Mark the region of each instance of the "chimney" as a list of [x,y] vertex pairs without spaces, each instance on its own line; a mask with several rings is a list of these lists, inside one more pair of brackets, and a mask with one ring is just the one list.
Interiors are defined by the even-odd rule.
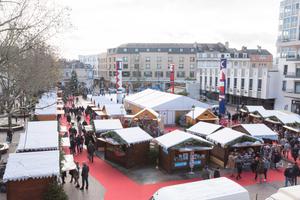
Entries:
[[226,49],[230,48],[229,47],[229,42],[227,41],[226,40],[225,45]]

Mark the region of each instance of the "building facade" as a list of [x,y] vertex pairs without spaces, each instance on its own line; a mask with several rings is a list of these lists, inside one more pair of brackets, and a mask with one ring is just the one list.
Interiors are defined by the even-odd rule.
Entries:
[[99,71],[99,61],[100,55],[96,54],[97,55],[79,55],[78,57],[80,62],[85,63],[83,64],[87,64],[91,66],[93,70],[93,76],[95,79],[99,79],[100,76]]
[[273,108],[276,96],[277,96],[277,90],[272,88],[278,79],[278,71],[273,68],[273,56],[266,50],[259,47],[256,49],[248,49],[243,46],[241,50],[231,49],[227,42],[224,47],[217,49],[207,48],[197,53],[197,63],[198,73],[197,77],[200,84],[200,94],[201,96],[209,99],[218,100],[218,95],[219,69],[221,57],[227,58],[226,81],[226,99],[229,104],[235,104],[239,105],[243,104],[254,105],[263,105],[267,108]]
[[280,76],[280,84],[279,94],[275,106],[278,109],[286,110],[294,112],[300,114],[300,27],[300,23],[299,19],[300,15],[299,10],[300,0],[284,0],[280,2],[279,25],[279,32],[277,42],[277,52],[278,68]]

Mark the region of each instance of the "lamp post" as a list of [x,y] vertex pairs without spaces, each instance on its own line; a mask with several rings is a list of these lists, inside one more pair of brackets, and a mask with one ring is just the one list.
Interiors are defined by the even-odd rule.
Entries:
[[120,107],[121,111],[121,122],[123,126],[123,121],[124,109],[125,109],[123,103]]

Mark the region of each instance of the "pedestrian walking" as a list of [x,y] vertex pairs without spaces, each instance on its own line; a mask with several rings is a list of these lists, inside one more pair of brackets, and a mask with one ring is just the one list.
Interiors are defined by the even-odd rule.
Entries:
[[238,180],[242,178],[241,176],[243,167],[243,162],[240,155],[236,158],[235,163],[237,171],[236,181],[237,180]]
[[284,172],[285,180],[285,187],[289,186],[288,185],[289,183],[292,187],[294,184],[294,174],[293,170],[292,165],[291,163],[288,163],[288,165]]
[[80,187],[79,183],[79,179],[80,167],[78,162],[76,162],[76,167],[74,171],[73,172],[74,180],[74,184],[76,184],[76,188],[79,188]]
[[201,176],[203,180],[211,179],[210,178],[210,171],[209,171],[207,166],[206,165],[202,172]]
[[265,177],[264,181],[268,180],[267,179],[267,175],[268,171],[270,168],[270,163],[269,159],[265,159],[264,162],[264,177]]
[[85,189],[84,188],[84,186],[87,190],[89,185],[88,181],[89,169],[89,168],[86,163],[83,163],[82,172],[81,171],[82,181],[82,185],[80,189],[81,190]]
[[294,181],[294,185],[297,185],[297,179],[299,175],[300,177],[300,170],[297,162],[295,162],[293,166],[293,171]]
[[89,161],[93,163],[93,159],[95,151],[95,147],[92,141],[90,140],[87,148],[88,152],[88,157]]
[[[264,173],[264,163],[262,159],[260,158],[258,163],[256,171],[257,171],[257,174],[259,178],[259,182],[262,183],[262,181]],[[255,178],[256,181],[257,177],[257,175]]]
[[218,166],[214,171],[214,175],[213,176],[214,178],[218,178],[221,177],[220,173],[220,169]]

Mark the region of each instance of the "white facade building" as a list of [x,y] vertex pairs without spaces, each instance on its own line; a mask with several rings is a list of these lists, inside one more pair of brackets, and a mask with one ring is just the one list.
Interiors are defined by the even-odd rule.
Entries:
[[82,62],[82,63],[91,65],[93,69],[93,74],[94,78],[99,78],[99,57],[101,56],[97,55],[79,55],[78,57],[80,62]]
[[275,106],[276,109],[282,109],[294,112],[300,114],[300,28],[300,20],[299,22],[300,15],[299,10],[300,0],[282,0],[280,4],[279,31],[277,43],[278,63],[278,68],[280,75],[280,90],[278,98],[276,101]]

